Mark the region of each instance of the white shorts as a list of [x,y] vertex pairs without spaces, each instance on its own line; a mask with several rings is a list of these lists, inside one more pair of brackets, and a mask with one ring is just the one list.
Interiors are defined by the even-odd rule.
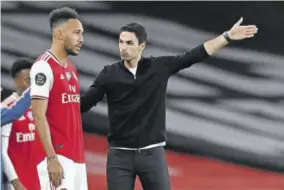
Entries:
[[[64,156],[58,155],[58,158],[63,168],[64,172],[64,178],[61,186],[55,189],[61,190],[61,189],[74,190],[86,190],[88,189],[87,180],[86,168],[86,164],[80,163],[76,163]],[[56,188],[50,188],[52,187],[49,177],[47,169],[47,161],[46,159],[39,163],[37,167],[41,188],[41,190],[52,190]]]

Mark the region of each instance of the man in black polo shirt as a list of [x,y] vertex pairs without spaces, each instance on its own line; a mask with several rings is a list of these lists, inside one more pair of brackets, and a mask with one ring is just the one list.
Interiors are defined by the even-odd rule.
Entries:
[[109,132],[108,136],[109,148],[107,163],[107,178],[108,190],[133,190],[136,176],[137,174],[141,181],[144,190],[171,190],[168,170],[164,152],[164,147],[166,143],[165,117],[166,109],[166,94],[167,84],[169,77],[181,70],[189,67],[193,64],[199,62],[212,55],[225,46],[231,41],[236,40],[240,40],[253,37],[257,33],[257,29],[256,25],[241,26],[242,17],[230,30],[215,38],[183,54],[174,56],[148,57],[143,57],[142,53],[146,45],[147,38],[147,34],[144,27],[137,23],[127,24],[120,29],[119,46],[121,60],[111,65],[105,66],[88,90],[81,98],[81,112],[85,112],[89,110],[94,106],[106,95],[107,97],[109,120]]

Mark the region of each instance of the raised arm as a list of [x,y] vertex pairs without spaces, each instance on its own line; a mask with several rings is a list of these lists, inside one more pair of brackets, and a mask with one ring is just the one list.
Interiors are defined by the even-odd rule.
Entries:
[[193,64],[202,61],[208,57],[216,53],[230,42],[236,40],[241,40],[254,37],[254,36],[257,32],[258,28],[254,25],[249,25],[241,26],[240,24],[242,23],[243,19],[242,17],[237,23],[235,23],[233,27],[228,31],[211,40],[207,41],[203,44],[198,46],[187,52],[181,55],[173,56],[166,56],[158,57],[158,59],[162,59],[161,62],[162,62],[168,67],[170,75],[174,74],[179,71],[186,68],[190,67]]
[[93,83],[88,89],[81,97],[80,103],[81,105],[81,113],[87,112],[88,111],[100,101],[106,93],[107,89],[106,81],[107,75],[107,68],[105,67],[99,74],[97,78],[95,79]]
[[225,32],[221,35],[215,38],[204,43],[204,46],[206,50],[209,55],[212,55],[219,51],[222,48],[227,45],[230,41],[237,40],[241,40],[254,37],[254,36],[257,32],[258,28],[254,25],[247,25],[241,26],[240,24],[242,23],[243,19],[242,17],[238,22],[234,24],[234,25],[229,31]]

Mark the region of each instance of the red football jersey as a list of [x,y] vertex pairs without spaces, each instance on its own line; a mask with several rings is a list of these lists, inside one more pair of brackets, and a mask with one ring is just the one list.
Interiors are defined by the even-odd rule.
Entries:
[[48,106],[46,115],[50,129],[52,143],[57,154],[62,155],[78,163],[85,163],[83,137],[81,116],[80,109],[80,88],[77,71],[70,61],[66,61],[63,65],[49,50],[37,59],[31,70],[31,98],[39,98],[48,99]]
[[[28,109],[19,119],[8,126],[5,126],[2,130],[2,135],[9,136],[9,143],[7,152],[20,181],[28,190],[40,190],[40,186],[37,169],[38,159],[38,155],[43,153],[43,149],[39,149],[40,146],[37,146],[36,143],[39,142],[38,136],[35,130],[35,126],[33,120],[31,109]],[[9,102],[8,106],[12,104],[14,102]]]

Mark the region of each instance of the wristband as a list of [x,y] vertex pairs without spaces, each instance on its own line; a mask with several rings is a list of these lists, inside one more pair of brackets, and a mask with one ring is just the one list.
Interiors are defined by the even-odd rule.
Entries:
[[51,155],[53,156],[48,156],[47,159],[48,160],[56,159],[58,157],[55,155]]
[[234,41],[229,37],[229,36],[227,32],[225,32],[224,31],[223,36],[226,40],[228,42]]

